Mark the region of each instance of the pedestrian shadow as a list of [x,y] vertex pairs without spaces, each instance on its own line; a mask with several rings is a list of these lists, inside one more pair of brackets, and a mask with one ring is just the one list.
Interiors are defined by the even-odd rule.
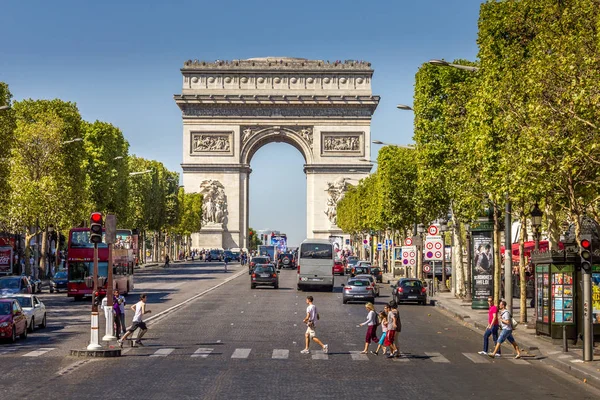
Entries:
[[199,346],[220,346],[225,344],[221,342],[211,342],[209,343],[197,343],[194,345]]

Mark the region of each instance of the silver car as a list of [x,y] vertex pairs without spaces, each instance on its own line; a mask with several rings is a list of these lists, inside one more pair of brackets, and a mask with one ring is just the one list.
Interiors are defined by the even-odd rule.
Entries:
[[346,304],[350,301],[362,301],[374,303],[375,295],[373,287],[370,281],[365,279],[360,279],[352,278],[348,280],[347,284],[342,284],[343,290],[343,304]]
[[30,332],[33,332],[37,326],[45,329],[47,322],[45,304],[39,300],[37,296],[30,294],[18,294],[8,297],[18,301],[27,319],[27,327]]
[[370,281],[373,287],[376,297],[380,297],[380,289],[373,275],[367,274],[359,274],[354,277],[355,279],[368,280]]

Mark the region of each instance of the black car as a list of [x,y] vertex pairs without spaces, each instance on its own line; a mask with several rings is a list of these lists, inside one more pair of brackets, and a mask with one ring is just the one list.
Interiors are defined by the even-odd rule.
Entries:
[[61,290],[67,290],[67,286],[68,280],[66,271],[59,271],[51,278],[50,283],[50,293],[54,293],[55,290],[57,293]]
[[392,294],[393,298],[398,304],[402,302],[416,302],[423,305],[426,305],[427,299],[427,289],[419,279],[402,278],[395,284],[390,285],[392,289]]
[[371,276],[372,274],[376,281],[376,282],[381,283],[383,282],[383,273],[381,268],[379,267],[371,267]]
[[369,265],[357,265],[351,268],[351,277],[362,274],[371,274],[371,266]]
[[235,256],[234,255],[231,251],[227,250],[223,252],[224,261],[231,262],[235,260]]
[[278,255],[278,267],[281,268],[289,268],[293,269],[296,268],[296,262],[294,257],[293,254],[289,253],[283,253]]
[[253,271],[251,275],[251,289],[255,289],[257,285],[267,285],[272,286],[277,290],[279,286],[279,279],[278,272],[272,264],[256,264]]

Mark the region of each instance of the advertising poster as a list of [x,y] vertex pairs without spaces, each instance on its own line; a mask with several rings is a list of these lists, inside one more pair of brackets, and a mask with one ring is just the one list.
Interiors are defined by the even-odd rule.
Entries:
[[592,315],[593,323],[600,324],[600,273],[596,272],[597,273],[592,273]]
[[12,247],[0,247],[0,275],[9,274],[12,272],[13,251]]
[[272,235],[270,240],[270,244],[278,249],[279,252],[285,252],[287,249],[287,236],[285,235]]
[[493,272],[494,268],[493,263],[493,233],[488,231],[482,232],[472,232],[472,272],[473,286],[472,290],[473,302],[473,308],[487,308],[487,298],[493,295]]

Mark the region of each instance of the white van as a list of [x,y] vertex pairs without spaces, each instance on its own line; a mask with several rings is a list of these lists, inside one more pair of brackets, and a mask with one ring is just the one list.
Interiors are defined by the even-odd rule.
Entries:
[[333,246],[330,241],[323,239],[306,239],[301,244],[298,252],[297,267],[297,286],[298,290],[303,290],[310,287],[318,287],[327,289],[333,292],[334,280],[333,268],[334,264],[334,257]]

